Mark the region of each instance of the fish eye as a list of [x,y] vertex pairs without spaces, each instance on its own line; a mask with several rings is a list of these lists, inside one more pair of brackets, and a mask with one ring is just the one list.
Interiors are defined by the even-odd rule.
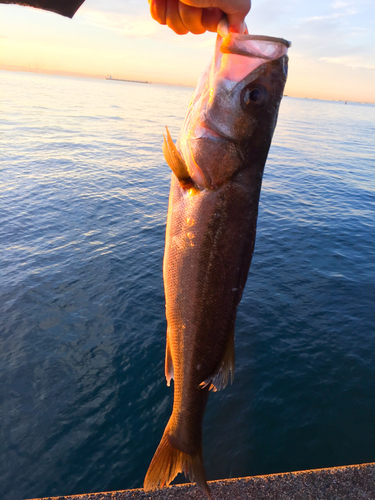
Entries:
[[247,110],[262,106],[267,102],[268,94],[266,89],[263,85],[251,83],[242,90],[241,97],[241,105],[244,110]]

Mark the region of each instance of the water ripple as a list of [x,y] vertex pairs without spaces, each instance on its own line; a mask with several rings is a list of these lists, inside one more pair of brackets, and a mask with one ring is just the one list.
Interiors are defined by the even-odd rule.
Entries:
[[[0,211],[1,281],[0,298],[0,402],[2,454],[7,459],[0,464],[0,497],[5,500],[140,487],[171,410],[172,392],[165,384],[163,372],[166,327],[162,275],[163,248],[170,175],[160,148],[165,123],[176,139],[190,96],[190,90],[169,87],[2,72],[0,131]],[[236,323],[237,370],[234,385],[210,398],[205,420],[204,449],[209,479],[374,461],[375,298],[375,218],[374,107],[284,98],[264,177],[255,255]]]

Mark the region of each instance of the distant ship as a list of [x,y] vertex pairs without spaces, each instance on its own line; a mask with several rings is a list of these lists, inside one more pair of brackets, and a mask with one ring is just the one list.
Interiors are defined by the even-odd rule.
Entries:
[[139,83],[143,83],[147,84],[152,82],[146,81],[142,81],[126,79],[114,78],[110,75],[107,78],[106,76],[106,80],[121,81],[126,82]]

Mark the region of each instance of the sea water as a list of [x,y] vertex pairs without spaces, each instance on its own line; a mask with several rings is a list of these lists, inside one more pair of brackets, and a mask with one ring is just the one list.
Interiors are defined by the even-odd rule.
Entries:
[[[63,495],[140,487],[171,411],[173,392],[164,379],[165,319],[162,267],[165,226],[171,173],[162,156],[162,134],[166,124],[176,140],[193,89],[144,84],[19,73],[0,72],[0,497],[4,500]],[[375,461],[375,106],[284,97],[264,176],[254,257],[236,322],[236,373],[233,385],[210,396],[204,423],[204,458],[208,480]]]

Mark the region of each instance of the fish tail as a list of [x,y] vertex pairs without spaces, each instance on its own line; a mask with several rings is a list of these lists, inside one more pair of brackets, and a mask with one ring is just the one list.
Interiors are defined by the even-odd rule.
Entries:
[[169,486],[170,482],[175,478],[178,473],[183,472],[188,476],[191,482],[195,482],[200,489],[205,492],[208,498],[211,499],[210,490],[207,483],[202,460],[202,454],[201,450],[194,455],[190,455],[181,451],[171,444],[174,440],[169,433],[169,425],[167,425],[160,443],[151,462],[144,481],[144,491],[151,491],[164,486]]

